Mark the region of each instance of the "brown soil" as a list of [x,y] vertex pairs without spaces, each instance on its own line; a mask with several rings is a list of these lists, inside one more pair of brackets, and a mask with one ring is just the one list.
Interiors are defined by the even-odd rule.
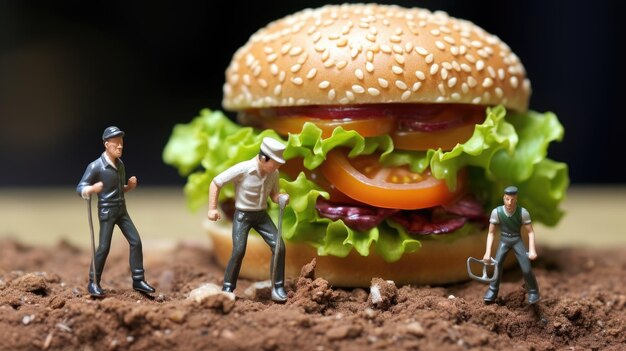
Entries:
[[184,244],[146,261],[147,278],[158,290],[151,298],[131,290],[127,251],[122,248],[115,248],[109,257],[102,284],[109,294],[105,299],[93,299],[86,294],[87,272],[90,260],[89,253],[64,243],[52,248],[28,247],[9,241],[0,241],[0,350],[160,350],[164,349],[205,350],[480,350],[623,350],[626,346],[626,298],[624,276],[626,268],[626,250],[598,251],[577,249],[543,250],[535,266],[543,300],[536,306],[528,306],[520,275],[514,270],[506,273],[500,296],[495,304],[485,305],[481,299],[486,286],[475,282],[439,287],[397,287],[376,278],[377,299],[366,289],[332,289],[324,279],[314,278],[314,264],[305,265],[301,276],[288,282],[289,301],[283,305],[272,303],[261,290],[254,299],[243,293],[254,282],[239,280],[236,303],[200,303],[187,299],[189,292],[205,283],[221,284],[222,269],[214,263],[208,250]]

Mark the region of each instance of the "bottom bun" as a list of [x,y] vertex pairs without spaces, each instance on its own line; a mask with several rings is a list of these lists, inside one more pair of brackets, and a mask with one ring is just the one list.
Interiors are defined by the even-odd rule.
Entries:
[[[469,280],[466,263],[468,256],[482,258],[485,248],[487,229],[478,233],[464,236],[451,242],[443,240],[421,240],[422,247],[414,252],[405,254],[396,262],[386,262],[372,249],[369,256],[362,256],[353,249],[347,257],[325,256],[317,255],[316,249],[306,244],[286,242],[286,277],[298,277],[302,267],[316,257],[317,261],[315,275],[328,281],[331,285],[339,287],[369,287],[372,279],[376,277],[386,280],[392,280],[399,285],[413,284],[418,285],[437,285]],[[271,250],[260,236],[251,234],[248,239],[246,252],[239,277],[255,280],[268,280],[271,255]],[[219,263],[225,267],[230,259],[232,248],[232,225],[220,224],[206,220],[205,225],[213,242],[213,249]],[[506,268],[517,261],[512,253],[505,262]],[[494,250],[499,240],[497,235],[494,242]],[[476,275],[481,267],[474,267]]]

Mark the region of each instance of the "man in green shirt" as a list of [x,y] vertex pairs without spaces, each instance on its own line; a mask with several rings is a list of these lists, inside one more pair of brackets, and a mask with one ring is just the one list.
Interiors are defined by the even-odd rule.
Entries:
[[[535,237],[529,213],[526,209],[517,206],[517,201],[518,189],[514,186],[510,186],[504,189],[503,203],[505,204],[496,208],[491,213],[489,230],[487,238],[486,249],[483,259],[486,263],[491,260],[491,251],[497,225],[500,229],[500,240],[495,258],[497,262],[498,274],[495,280],[489,284],[490,286],[484,297],[484,301],[488,303],[494,302],[497,297],[502,273],[502,265],[509,251],[513,250],[522,271],[528,293],[528,304],[534,304],[540,300],[537,281],[533,272],[530,261],[536,259],[537,255],[535,247]],[[521,235],[522,226],[527,230],[529,239],[529,249],[527,253]]]

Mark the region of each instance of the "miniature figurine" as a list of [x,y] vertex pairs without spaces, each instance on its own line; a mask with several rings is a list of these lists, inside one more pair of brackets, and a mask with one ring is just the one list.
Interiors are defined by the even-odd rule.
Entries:
[[289,195],[285,193],[279,193],[279,177],[278,170],[285,162],[283,155],[285,146],[275,139],[265,137],[262,142],[258,155],[247,161],[240,162],[216,176],[210,184],[208,219],[215,222],[221,218],[220,214],[217,209],[217,202],[221,188],[228,182],[233,182],[235,186],[235,210],[232,229],[233,247],[232,254],[225,271],[223,287],[222,291],[231,292],[235,290],[241,266],[245,253],[249,231],[252,227],[259,233],[272,250],[272,260],[275,264],[270,264],[270,274],[273,284],[271,295],[273,302],[284,302],[288,299],[284,287],[285,255],[284,244],[275,225],[266,212],[268,195],[275,203],[286,204],[289,199]]
[[111,126],[104,130],[102,137],[105,149],[100,157],[88,165],[84,174],[77,187],[77,193],[90,202],[91,195],[94,193],[98,194],[98,216],[100,224],[98,248],[94,255],[89,274],[88,293],[95,297],[102,297],[106,294],[100,286],[101,277],[106,260],[109,253],[114,226],[118,225],[130,246],[130,266],[134,289],[143,293],[152,293],[156,290],[146,282],[144,276],[142,245],[139,234],[128,213],[125,204],[124,193],[131,191],[137,186],[137,178],[133,176],[129,178],[126,185],[125,165],[120,158],[122,156],[124,132],[117,127]]
[[[533,272],[530,261],[536,259],[537,255],[535,248],[535,236],[528,211],[524,208],[517,206],[518,188],[514,186],[509,186],[504,189],[503,206],[499,206],[492,211],[490,218],[490,223],[486,246],[486,250],[483,259],[485,263],[492,261],[490,255],[496,229],[496,225],[500,227],[500,241],[495,258],[496,265],[495,278],[490,282],[490,286],[484,297],[484,302],[489,303],[494,302],[497,297],[502,273],[502,264],[508,252],[512,249],[521,268],[525,282],[525,286],[528,291],[528,304],[536,304],[540,299],[537,281]],[[529,243],[529,250],[527,254],[521,235],[522,226],[528,231]]]

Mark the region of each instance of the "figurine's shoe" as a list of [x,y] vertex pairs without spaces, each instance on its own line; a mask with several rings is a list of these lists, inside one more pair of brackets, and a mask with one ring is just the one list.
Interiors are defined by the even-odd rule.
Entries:
[[98,283],[93,282],[89,282],[87,289],[90,295],[96,297],[103,297],[106,295],[105,294],[104,290],[100,287]]
[[144,280],[137,280],[133,281],[133,289],[144,293],[154,293],[155,289],[151,286]]
[[528,294],[528,303],[532,305],[540,301],[540,299],[541,299],[539,294],[538,291],[529,291]]
[[488,290],[484,296],[483,301],[484,299],[485,303],[492,303],[496,300],[498,293],[497,291],[489,290]]
[[287,294],[282,286],[276,286],[272,289],[271,294],[271,299],[275,302],[283,303],[286,302],[288,297]]

